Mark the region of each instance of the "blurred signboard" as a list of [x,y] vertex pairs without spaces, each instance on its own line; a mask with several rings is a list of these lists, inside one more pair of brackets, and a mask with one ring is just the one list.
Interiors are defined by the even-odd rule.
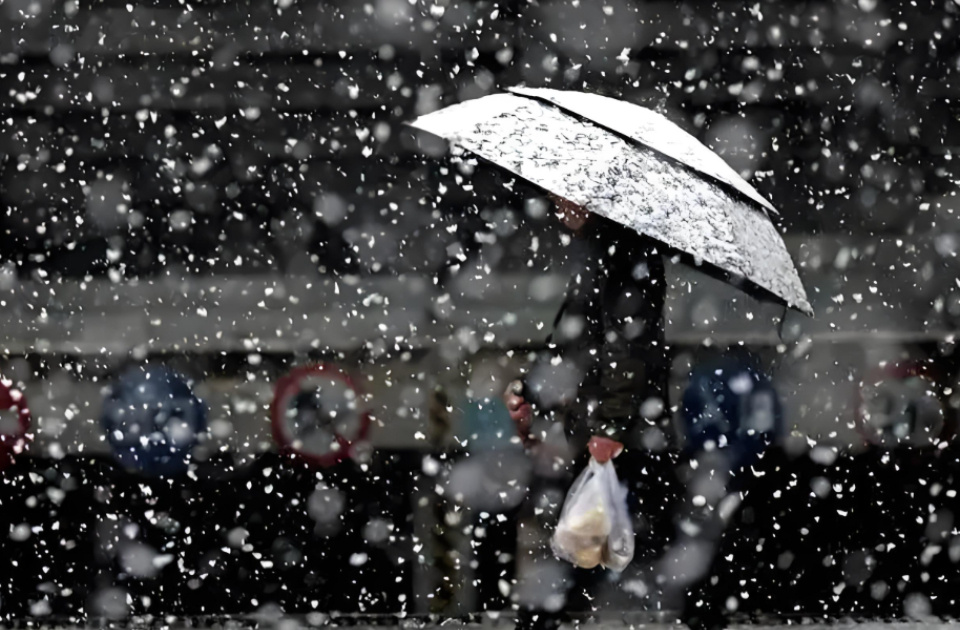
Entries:
[[275,440],[282,450],[295,454],[311,464],[324,467],[331,466],[350,456],[357,455],[356,449],[361,448],[369,431],[371,421],[369,412],[361,409],[359,393],[350,377],[338,368],[327,364],[316,364],[296,368],[278,381],[270,411],[272,429]]
[[168,368],[157,366],[138,367],[127,369],[111,386],[103,404],[100,420],[115,457],[125,468],[151,476],[177,475],[186,472],[192,452],[206,426],[206,409],[183,378]]
[[743,358],[723,357],[708,360],[694,368],[682,399],[682,410],[687,448],[692,451],[726,449],[730,452],[736,465],[748,465],[765,447],[779,439],[783,429],[783,410],[779,396],[770,380],[758,369],[756,362]]
[[888,364],[873,371],[864,379],[860,389],[856,409],[858,430],[868,443],[885,448],[937,446],[944,432],[946,414],[935,372],[927,363],[912,361]]
[[12,463],[15,456],[24,449],[28,436],[31,418],[27,400],[22,391],[14,386],[11,380],[0,379],[0,471]]

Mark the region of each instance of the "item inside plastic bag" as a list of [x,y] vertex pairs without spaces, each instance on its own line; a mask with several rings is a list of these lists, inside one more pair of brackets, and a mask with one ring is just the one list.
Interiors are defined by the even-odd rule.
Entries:
[[601,464],[592,458],[587,467],[577,478],[568,493],[555,531],[550,543],[555,555],[579,567],[590,569],[600,565],[616,571],[623,571],[633,558],[635,545],[633,527],[628,513],[626,500],[627,490],[621,485],[611,461]]

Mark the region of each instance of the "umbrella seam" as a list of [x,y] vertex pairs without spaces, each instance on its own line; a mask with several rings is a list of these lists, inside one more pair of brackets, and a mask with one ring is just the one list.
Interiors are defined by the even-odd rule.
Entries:
[[[772,210],[742,192],[735,187],[711,174],[692,167],[682,161],[633,138],[608,126],[593,120],[570,109],[556,103],[545,97],[511,91],[510,93],[553,107],[577,119],[581,122],[591,124],[617,136],[626,141],[633,144],[639,144],[652,151],[663,158],[670,161],[699,176],[708,178],[711,182],[721,186],[731,193],[756,206],[769,217]],[[771,213],[779,216],[779,212],[774,208]]]

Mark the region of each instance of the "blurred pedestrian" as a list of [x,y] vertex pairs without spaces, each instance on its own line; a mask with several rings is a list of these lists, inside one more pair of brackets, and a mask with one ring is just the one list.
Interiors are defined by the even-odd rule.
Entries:
[[[627,448],[627,455],[618,462],[618,475],[634,490],[640,483],[639,474],[644,465],[634,459],[643,454],[642,444],[654,433],[662,444],[668,421],[665,416],[669,364],[665,346],[663,312],[666,290],[664,267],[658,243],[567,200],[551,195],[559,219],[574,236],[578,249],[566,297],[556,317],[546,352],[536,361],[525,377],[509,383],[503,398],[525,447],[536,447],[545,435],[533,429],[534,412],[562,420],[574,457],[574,473],[584,467],[587,453],[601,463],[617,457]],[[518,619],[521,627],[550,628],[559,625],[560,615],[522,604]],[[603,570],[576,570],[573,590],[566,599],[568,610],[577,608],[576,600],[592,590]]]

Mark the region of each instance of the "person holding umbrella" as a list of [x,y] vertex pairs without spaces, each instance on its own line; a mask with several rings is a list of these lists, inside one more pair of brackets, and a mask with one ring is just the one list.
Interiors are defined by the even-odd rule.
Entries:
[[[577,235],[573,243],[583,249],[571,258],[579,267],[572,275],[565,302],[556,317],[544,360],[535,363],[526,376],[510,384],[503,397],[523,443],[532,446],[540,439],[532,430],[533,407],[562,416],[571,446],[604,463],[621,454],[636,455],[648,429],[652,438],[665,422],[668,361],[664,340],[663,311],[666,286],[661,256],[666,253],[755,295],[812,315],[812,310],[794,264],[769,216],[776,209],[712,151],[663,116],[645,108],[592,93],[512,87],[509,94],[496,94],[454,105],[418,118],[410,126],[444,139],[456,147],[542,189],[554,201],[560,220]],[[635,461],[617,466],[621,478],[628,478],[644,467]]]
[[[565,301],[557,315],[550,339],[549,367],[541,365],[529,378],[511,381],[503,397],[522,442],[529,447],[540,441],[532,432],[533,406],[544,412],[561,411],[569,441],[578,453],[585,447],[600,464],[618,456],[642,416],[650,427],[662,417],[666,404],[668,364],[664,339],[663,312],[666,290],[663,260],[654,241],[640,234],[622,230],[616,224],[556,195],[551,195],[559,220],[587,246],[570,284]],[[557,378],[561,372],[569,378]]]
[[[585,467],[586,452],[601,464],[617,457],[629,446],[631,459],[618,468],[622,480],[634,489],[644,486],[639,471],[652,468],[648,452],[641,446],[643,430],[666,431],[668,357],[665,349],[663,311],[666,289],[662,247],[648,237],[623,229],[611,221],[556,195],[549,195],[555,205],[557,217],[582,245],[565,299],[555,319],[547,350],[525,378],[513,380],[502,396],[521,440],[527,448],[536,448],[544,436],[533,431],[534,410],[561,418],[576,461],[575,470]],[[559,616],[548,611],[522,607],[519,614],[520,627],[549,628],[559,624]],[[577,569],[571,594],[576,599],[589,596],[602,576],[602,571]],[[572,601],[570,608],[583,607],[584,601]],[[657,479],[661,490],[671,480]]]

